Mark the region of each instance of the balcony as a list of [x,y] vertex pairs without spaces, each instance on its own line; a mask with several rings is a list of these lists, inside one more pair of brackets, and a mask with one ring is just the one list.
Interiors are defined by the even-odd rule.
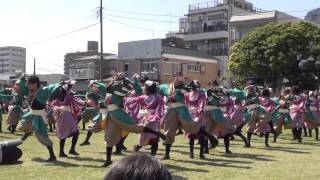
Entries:
[[228,38],[228,31],[217,31],[215,32],[206,32],[194,34],[185,34],[184,39],[184,41],[193,41],[204,40],[221,39]]
[[[259,13],[261,12],[265,12],[265,10],[255,7],[254,7],[252,3],[246,1],[234,0],[230,0],[226,1],[222,0],[213,0],[215,1],[211,1],[193,4],[189,5],[189,14],[196,13],[204,12],[209,10],[209,9],[213,10],[214,9],[218,9],[219,7],[227,8],[229,7],[227,7],[230,3],[231,6],[245,10],[249,12],[255,12]],[[224,5],[225,7],[223,7]]]
[[222,31],[228,31],[228,28],[227,19],[217,19],[215,20],[210,20],[198,22],[190,22],[189,24],[190,28],[188,29],[188,33],[192,34],[199,33],[213,32]]
[[195,13],[200,11],[204,9],[219,7],[224,5],[223,0],[217,0],[213,1],[206,2],[194,4],[189,5],[189,13]]
[[208,55],[215,56],[227,56],[228,54],[228,49],[227,44],[207,44],[205,45],[199,45],[197,48],[198,51],[206,52]]

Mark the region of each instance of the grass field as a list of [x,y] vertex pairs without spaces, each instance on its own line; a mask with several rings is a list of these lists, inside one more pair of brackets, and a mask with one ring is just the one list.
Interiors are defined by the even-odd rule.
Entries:
[[[255,136],[252,141],[253,148],[247,149],[243,148],[241,142],[237,139],[231,143],[231,150],[233,154],[228,156],[224,155],[223,141],[220,141],[220,146],[216,149],[211,151],[206,160],[199,160],[197,153],[195,160],[191,160],[187,157],[189,151],[187,141],[182,135],[178,137],[172,149],[172,160],[164,161],[175,179],[235,179],[239,180],[244,179],[286,179],[290,180],[299,179],[320,179],[319,163],[320,157],[320,143],[310,137],[304,138],[304,144],[292,143],[290,134],[287,130],[279,139],[277,144],[269,143],[273,148],[266,149],[263,144],[263,139]],[[84,147],[76,147],[81,156],[77,157],[59,158],[57,163],[46,163],[45,160],[48,156],[46,148],[40,145],[34,136],[31,136],[21,147],[24,153],[20,163],[15,165],[0,166],[0,179],[15,180],[60,179],[70,180],[73,179],[102,179],[108,170],[107,168],[102,168],[99,166],[103,163],[105,156],[105,146],[103,140],[103,133],[93,135],[91,145]],[[131,134],[125,144],[130,150],[121,156],[113,156],[114,163],[124,156],[131,153],[131,150],[136,141],[136,135]],[[0,140],[14,139],[19,137],[23,134],[11,135],[6,132],[0,134]],[[58,139],[51,133],[52,140],[54,140],[54,148],[57,155],[58,153]],[[84,140],[86,132],[82,131],[79,139],[80,143]],[[164,147],[161,144],[157,159],[162,156]],[[69,150],[71,138],[66,143],[66,153]],[[142,151],[150,153],[147,149]],[[196,152],[198,153],[198,146]]]

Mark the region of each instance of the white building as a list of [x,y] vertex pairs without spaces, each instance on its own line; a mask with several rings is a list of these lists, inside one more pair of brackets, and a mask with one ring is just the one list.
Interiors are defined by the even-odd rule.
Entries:
[[[211,56],[216,57],[219,61],[219,76],[227,78],[227,69],[226,64],[227,64],[230,42],[231,38],[230,37],[231,32],[230,30],[229,23],[232,16],[239,14],[253,14],[258,12],[262,12],[262,10],[253,6],[253,4],[245,0],[214,0],[208,2],[193,4],[189,5],[189,9],[188,14],[186,14],[184,18],[180,18],[180,33],[184,33],[184,40],[187,48],[193,49],[198,51],[202,51],[206,53]],[[222,84],[228,85],[227,80]]]
[[24,74],[26,71],[26,49],[21,47],[18,47],[9,46],[5,47],[0,47],[0,73],[14,74],[23,72]]
[[279,23],[298,22],[303,20],[279,11],[274,10],[274,11],[265,12],[252,14],[240,15],[231,16],[230,23],[232,35],[232,39],[231,37],[232,44],[239,41],[246,35],[255,29],[255,28],[263,26],[269,23]]
[[[73,60],[73,62],[70,67],[69,72],[69,78],[73,80],[87,80],[100,79],[100,56],[98,55],[95,55],[91,56],[87,56]],[[103,56],[102,69],[102,78],[106,79],[110,77],[111,76],[113,71],[117,71],[118,65],[118,56],[116,55],[110,55],[112,54]]]

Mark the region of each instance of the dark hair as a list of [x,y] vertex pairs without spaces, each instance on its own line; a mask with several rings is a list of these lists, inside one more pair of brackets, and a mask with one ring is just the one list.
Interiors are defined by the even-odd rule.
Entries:
[[154,83],[150,86],[145,86],[146,93],[147,95],[151,95],[157,93],[157,85],[158,84]]
[[212,85],[219,86],[219,82],[218,84],[217,80],[214,80],[212,83],[214,84]]
[[262,92],[262,96],[267,97],[271,96],[270,95],[270,90],[268,89],[264,89]]
[[298,95],[299,94],[302,92],[300,87],[296,86],[293,86],[291,90],[294,95]]
[[32,84],[37,84],[38,87],[40,87],[40,80],[38,76],[33,75],[28,78],[28,82]]
[[162,165],[160,161],[154,158],[147,155],[141,154],[134,154],[125,157],[115,164],[107,174],[104,179],[107,180],[172,180],[172,177],[170,173],[167,168],[163,165]]
[[140,80],[141,83],[144,83],[149,80],[149,77],[147,76],[142,76]]

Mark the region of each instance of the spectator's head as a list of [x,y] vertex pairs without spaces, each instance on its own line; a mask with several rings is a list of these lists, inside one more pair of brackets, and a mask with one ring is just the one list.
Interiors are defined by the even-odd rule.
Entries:
[[104,179],[107,180],[171,180],[172,178],[171,174],[170,173],[164,165],[162,165],[160,161],[154,158],[147,155],[141,154],[134,154],[125,157],[113,166]]

